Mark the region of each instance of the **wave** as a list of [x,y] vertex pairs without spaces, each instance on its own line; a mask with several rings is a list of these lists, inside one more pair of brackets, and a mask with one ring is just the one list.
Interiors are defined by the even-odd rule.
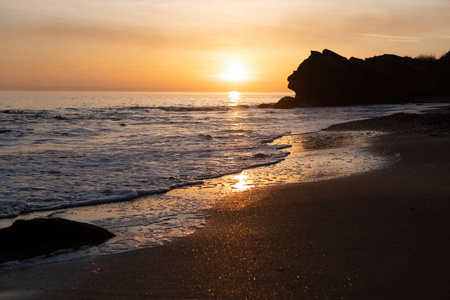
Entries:
[[0,219],[11,218],[17,217],[17,216],[34,212],[38,212],[58,210],[79,207],[90,206],[133,200],[141,196],[160,194],[168,192],[171,189],[167,188],[168,189],[141,190],[116,191],[114,195],[96,199],[52,205],[44,207],[33,206],[24,201],[0,201]]
[[190,107],[168,106],[134,106],[122,108],[120,109],[135,110],[159,110],[166,111],[175,112],[210,111],[227,111],[247,109],[251,108],[251,106],[247,105],[236,105],[234,106],[210,106]]
[[[175,184],[167,188],[161,188],[149,190],[123,190],[109,191],[109,195],[102,197],[81,201],[60,203],[62,199],[55,198],[40,202],[48,205],[44,206],[30,204],[25,201],[0,201],[0,219],[14,218],[23,215],[29,214],[35,212],[41,212],[61,210],[79,207],[92,206],[111,203],[129,201],[134,200],[140,197],[160,194],[164,194],[172,190],[183,187],[203,184],[206,179],[218,178],[232,174],[236,174],[244,170],[249,169],[276,164],[281,162],[291,153],[279,151],[277,155],[271,156],[261,153],[254,154],[252,159],[271,159],[268,161],[251,163],[242,168],[230,171],[223,170],[218,174],[211,174],[204,176],[199,176],[199,180],[192,180]],[[278,150],[287,148],[291,145],[283,145],[275,147]],[[52,205],[52,201],[59,203]]]
[[139,106],[117,107],[93,108],[81,109],[83,108],[69,108],[46,110],[20,109],[10,109],[0,110],[0,114],[10,120],[51,120],[63,122],[67,122],[79,120],[86,120],[97,119],[119,121],[126,119],[130,117],[134,117],[135,112],[144,113],[154,111],[159,111],[172,113],[183,112],[223,112],[245,110],[252,108],[258,108],[248,105],[238,105],[234,106]]

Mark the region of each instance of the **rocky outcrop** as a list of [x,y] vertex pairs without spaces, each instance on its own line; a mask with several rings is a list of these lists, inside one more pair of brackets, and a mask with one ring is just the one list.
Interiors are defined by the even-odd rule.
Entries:
[[450,51],[440,59],[425,57],[419,58],[401,57],[389,54],[363,59],[353,58],[348,59],[329,50],[323,50],[323,52],[312,51],[310,57],[303,61],[295,72],[288,77],[288,88],[296,92],[295,101],[283,99],[272,107],[285,108],[311,106],[338,106],[412,102],[424,97],[450,96]]
[[393,132],[401,134],[415,134],[435,136],[436,137],[449,135],[450,131],[450,109],[444,108],[436,112],[420,114],[399,113],[365,120],[354,121],[333,125],[327,128],[327,130],[335,131],[338,130],[348,131],[363,130],[371,130],[389,132]]
[[41,255],[49,254],[60,249],[67,249],[78,248],[85,245],[96,245],[102,243],[115,236],[115,235],[107,230],[97,226],[89,224],[77,222],[59,218],[39,218],[30,220],[16,220],[11,227],[0,229],[0,263],[5,261],[23,259]]

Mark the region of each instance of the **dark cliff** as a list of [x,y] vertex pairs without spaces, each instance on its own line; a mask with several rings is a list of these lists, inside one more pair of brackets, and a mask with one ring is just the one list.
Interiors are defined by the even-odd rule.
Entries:
[[331,106],[400,103],[417,101],[421,98],[430,97],[450,97],[450,52],[439,59],[425,57],[419,58],[402,57],[387,54],[365,59],[352,58],[348,59],[328,50],[322,52],[312,51],[310,57],[303,61],[295,72],[288,77],[288,88],[296,93],[295,98],[285,97],[273,107],[280,108],[287,108],[307,106]]

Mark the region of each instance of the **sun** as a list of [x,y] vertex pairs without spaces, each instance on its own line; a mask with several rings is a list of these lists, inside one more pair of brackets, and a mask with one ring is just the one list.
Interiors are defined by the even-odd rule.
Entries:
[[233,60],[229,62],[229,64],[224,68],[224,72],[223,72],[219,74],[219,78],[223,80],[237,82],[245,80],[251,78],[250,73],[245,70],[245,68],[241,62],[237,60]]

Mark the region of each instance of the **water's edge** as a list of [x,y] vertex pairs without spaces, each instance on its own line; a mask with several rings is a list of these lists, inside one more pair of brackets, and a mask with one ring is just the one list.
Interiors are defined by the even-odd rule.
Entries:
[[[272,142],[277,145],[291,145],[282,149],[289,151],[283,159],[271,164],[249,168],[240,172],[205,180],[197,185],[180,187],[160,194],[144,195],[129,201],[104,204],[88,207],[78,207],[50,212],[36,212],[18,217],[28,219],[39,217],[57,217],[99,225],[115,233],[117,237],[99,246],[87,247],[74,251],[70,249],[49,255],[18,262],[10,262],[0,265],[0,272],[21,267],[79,259],[99,255],[110,255],[165,244],[175,238],[187,236],[204,227],[209,216],[208,211],[229,193],[276,184],[309,182],[333,179],[380,169],[392,163],[394,157],[385,157],[370,150],[370,139],[382,133],[376,132],[338,132],[321,131],[305,134],[284,136]],[[17,218],[0,220],[0,227],[7,227]],[[166,208],[171,203],[172,210],[157,210],[162,202]],[[181,202],[188,203],[184,207],[180,207]],[[181,197],[185,201],[178,201]]]

